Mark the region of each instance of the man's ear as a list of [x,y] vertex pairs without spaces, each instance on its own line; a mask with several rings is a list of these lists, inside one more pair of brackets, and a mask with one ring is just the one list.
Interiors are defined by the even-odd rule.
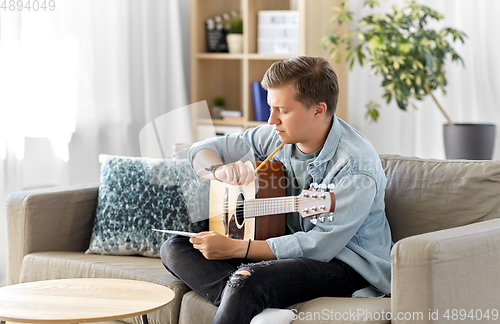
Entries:
[[314,109],[315,117],[319,118],[317,119],[321,118],[327,114],[327,107],[326,103],[322,102],[320,102],[316,104],[313,109]]

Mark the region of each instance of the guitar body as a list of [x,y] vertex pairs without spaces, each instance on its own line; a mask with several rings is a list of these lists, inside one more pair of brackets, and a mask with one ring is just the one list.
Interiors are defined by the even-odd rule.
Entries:
[[[285,181],[283,168],[280,162],[268,161],[257,173],[257,180],[244,187],[240,186],[234,186],[212,180],[210,184],[209,217],[209,229],[225,235],[231,238],[249,240],[247,239],[260,240],[264,240],[271,237],[283,236],[285,232],[285,214],[262,216],[254,218],[243,218],[243,209],[242,205],[243,201],[258,198],[264,198],[281,197],[285,196]],[[254,170],[262,162],[247,162]]]

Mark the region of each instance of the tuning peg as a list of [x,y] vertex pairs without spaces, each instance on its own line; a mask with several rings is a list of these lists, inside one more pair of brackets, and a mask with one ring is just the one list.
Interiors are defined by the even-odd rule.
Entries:
[[334,218],[333,213],[329,213],[329,214],[328,218],[329,222],[333,222],[334,220]]
[[325,183],[321,183],[319,186],[319,190],[322,192],[326,192],[327,188],[327,185]]
[[318,187],[319,187],[317,183],[315,182],[314,182],[310,184],[310,188],[309,188],[310,190],[317,191]]
[[328,185],[328,190],[331,192],[333,192],[333,190],[335,187],[336,186],[332,183],[331,183],[329,184]]
[[315,216],[311,218],[310,221],[313,225],[316,225],[318,221],[317,217]]
[[319,217],[319,221],[320,223],[324,223],[325,222],[325,218],[323,215]]

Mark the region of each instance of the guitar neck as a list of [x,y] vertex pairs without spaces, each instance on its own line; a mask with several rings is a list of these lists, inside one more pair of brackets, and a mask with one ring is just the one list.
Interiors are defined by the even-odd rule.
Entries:
[[244,217],[247,218],[270,215],[288,213],[297,211],[297,197],[293,196],[291,197],[265,198],[259,199],[246,200],[244,203]]

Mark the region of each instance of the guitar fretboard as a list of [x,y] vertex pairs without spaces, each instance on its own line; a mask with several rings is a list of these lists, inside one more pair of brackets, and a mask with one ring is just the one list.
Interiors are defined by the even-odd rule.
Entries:
[[270,198],[251,200],[246,200],[243,207],[244,213],[245,218],[255,217],[269,215],[279,214],[293,212],[297,212],[297,197],[279,197],[277,198]]

